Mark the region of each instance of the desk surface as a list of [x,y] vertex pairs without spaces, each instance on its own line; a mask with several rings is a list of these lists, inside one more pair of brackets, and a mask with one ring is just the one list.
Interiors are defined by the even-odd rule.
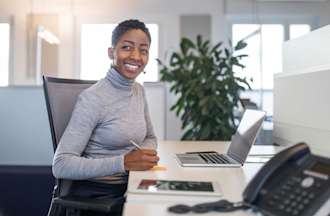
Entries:
[[[195,167],[181,167],[175,159],[175,153],[183,153],[187,151],[209,151],[214,150],[221,153],[226,152],[229,143],[223,142],[212,142],[172,141],[159,141],[158,151],[160,158],[159,164],[164,166],[168,169],[165,171],[136,171],[130,172],[128,187],[130,189],[136,181],[144,178],[157,179],[184,180],[209,181],[217,181],[220,185],[223,195],[222,197],[189,196],[142,194],[127,193],[127,200],[124,207],[124,215],[172,215],[167,211],[167,207],[176,204],[186,204],[190,205],[208,201],[215,201],[224,198],[233,201],[240,201],[242,192],[247,184],[250,180],[260,168],[263,165],[259,163],[245,163],[243,167],[237,168],[225,168],[205,167],[201,168]],[[254,146],[249,154],[272,154],[277,151],[276,147],[270,146]],[[254,215],[251,213],[238,211],[230,215]],[[208,213],[207,215],[212,215],[212,213]]]

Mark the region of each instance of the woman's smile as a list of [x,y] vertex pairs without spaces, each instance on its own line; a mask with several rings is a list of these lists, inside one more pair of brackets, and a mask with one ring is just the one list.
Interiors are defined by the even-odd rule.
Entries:
[[137,72],[138,70],[138,69],[142,66],[138,64],[126,63],[124,64],[127,69],[133,71],[133,72]]

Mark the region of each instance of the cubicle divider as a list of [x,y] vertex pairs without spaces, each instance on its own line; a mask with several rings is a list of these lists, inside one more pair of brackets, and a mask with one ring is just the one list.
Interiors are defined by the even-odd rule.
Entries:
[[1,139],[0,152],[0,164],[7,165],[51,165],[53,154],[50,130],[45,102],[42,87],[34,86],[18,87],[0,87],[0,99],[1,103],[0,110],[0,135]]
[[18,87],[0,87],[0,99],[1,103],[0,110],[0,198],[0,216],[40,215],[47,215],[54,184],[54,179],[52,175],[51,168],[53,153],[48,119],[44,97],[42,88],[35,86],[23,86]]
[[283,73],[276,74],[274,78],[274,127],[273,138],[276,143],[286,145],[290,145],[302,141],[306,142],[314,153],[329,157],[330,153],[330,147],[328,143],[330,138],[330,126],[328,122],[330,118],[330,106],[329,95],[330,87],[329,83],[330,77],[330,25],[329,25],[311,32],[299,38],[285,42],[283,48]]
[[50,166],[35,166],[13,165],[0,165],[0,216],[10,216],[33,215],[47,215],[48,210],[54,185],[54,179],[52,175]]

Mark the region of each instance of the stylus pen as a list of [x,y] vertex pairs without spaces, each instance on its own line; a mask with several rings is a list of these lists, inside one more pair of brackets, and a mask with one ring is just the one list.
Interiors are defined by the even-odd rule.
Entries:
[[135,146],[137,149],[142,150],[142,148],[136,143],[132,140],[129,140],[131,144]]

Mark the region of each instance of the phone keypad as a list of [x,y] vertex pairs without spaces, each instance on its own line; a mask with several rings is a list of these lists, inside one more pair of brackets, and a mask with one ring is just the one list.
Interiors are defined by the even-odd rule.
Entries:
[[281,185],[274,193],[268,195],[271,197],[267,202],[267,205],[271,208],[283,213],[286,215],[300,215],[304,210],[316,197],[316,195],[319,191],[321,187],[322,183],[317,179],[310,176],[293,176],[283,183]]

